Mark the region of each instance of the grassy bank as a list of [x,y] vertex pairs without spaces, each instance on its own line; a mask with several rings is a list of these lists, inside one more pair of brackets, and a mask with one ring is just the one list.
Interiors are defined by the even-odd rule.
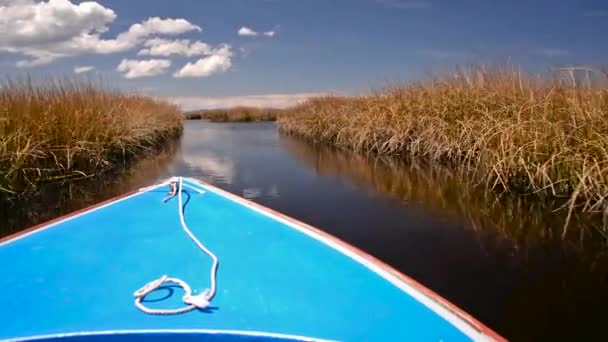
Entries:
[[266,121],[276,121],[281,114],[281,109],[265,108],[243,107],[235,107],[233,108],[205,110],[190,112],[186,114],[186,118],[192,120],[199,119],[208,120],[214,122],[243,122]]
[[284,132],[327,143],[346,149],[415,158],[452,167],[462,178],[488,191],[531,193],[542,198],[569,197],[567,209],[571,213],[575,210],[608,214],[608,88],[587,80],[583,86],[575,78],[541,77],[529,77],[514,68],[486,70],[480,68],[423,83],[412,84],[361,97],[327,97],[313,99],[289,110],[290,114],[279,120],[280,129]]
[[4,81],[0,89],[0,192],[18,192],[35,186],[39,183],[93,175],[113,168],[117,165],[158,146],[168,139],[179,134],[182,126],[182,113],[177,107],[165,102],[136,94],[122,94],[97,88],[89,84],[64,82],[35,86],[25,82]]

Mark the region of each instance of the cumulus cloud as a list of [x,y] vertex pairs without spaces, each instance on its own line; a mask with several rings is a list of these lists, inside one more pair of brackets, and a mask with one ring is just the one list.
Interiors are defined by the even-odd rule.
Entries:
[[210,97],[194,96],[172,97],[167,99],[178,105],[184,110],[212,109],[221,108],[227,108],[240,106],[272,108],[283,108],[298,104],[312,97],[327,95],[327,93],[295,93],[291,94],[275,94],[255,95],[220,97]]
[[40,2],[36,2],[32,0],[17,0],[15,1],[3,1],[0,5],[0,51],[25,55],[30,59],[18,61],[17,66],[22,67],[46,64],[63,57],[72,56],[88,53],[97,54],[106,54],[124,51],[135,47],[148,37],[156,35],[176,35],[191,31],[201,31],[200,27],[184,19],[179,19],[152,17],[140,23],[133,24],[128,30],[119,34],[114,39],[105,39],[100,36],[109,30],[109,26],[117,17],[115,12],[94,1],[83,2],[75,4],[68,0],[51,0]]
[[26,46],[64,41],[71,38],[78,33],[84,32],[101,33],[107,31],[107,25],[115,20],[116,14],[111,10],[95,2],[86,2],[76,5],[67,0],[50,0],[46,2],[22,1],[8,1],[0,7],[0,16],[3,20],[0,23],[1,40],[3,45]]
[[190,57],[198,55],[209,55],[213,53],[213,49],[206,43],[199,41],[191,41],[187,39],[175,40],[171,40],[159,38],[154,38],[146,41],[144,44],[145,48],[139,51],[137,55],[161,56],[166,57],[172,55],[181,55]]
[[161,59],[137,60],[123,59],[118,66],[116,70],[122,73],[125,78],[130,79],[143,77],[147,77],[159,75],[165,73],[171,65],[171,60]]
[[257,36],[259,33],[255,31],[250,28],[243,26],[238,31],[238,35],[243,36]]
[[83,73],[89,72],[95,69],[94,66],[78,66],[74,68],[74,72],[78,74]]
[[258,32],[248,27],[244,26],[238,30],[238,35],[243,36],[252,36],[250,37],[262,35],[268,37],[272,37],[277,33],[274,31]]
[[225,72],[231,68],[232,64],[231,58],[232,60],[233,53],[230,45],[222,45],[215,50],[212,54],[206,57],[198,59],[197,61],[188,63],[173,75],[175,78],[198,77],[207,77],[217,73]]

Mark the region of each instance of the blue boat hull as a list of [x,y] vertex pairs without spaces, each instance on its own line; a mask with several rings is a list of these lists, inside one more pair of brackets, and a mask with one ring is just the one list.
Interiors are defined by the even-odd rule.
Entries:
[[[133,292],[150,280],[165,274],[187,280],[195,290],[209,287],[210,258],[198,249],[181,229],[177,201],[162,202],[170,189],[167,182],[143,189],[63,219],[58,220],[0,242],[0,260],[3,265],[0,296],[0,339],[74,339],[82,341],[138,339],[155,340],[169,339],[218,341],[309,340],[376,341],[385,340],[446,341],[501,340],[500,336],[427,289],[362,252],[314,228],[206,184],[190,179],[185,184],[204,190],[204,194],[184,189],[185,217],[193,233],[219,257],[218,291],[208,308],[178,315],[146,315],[133,305]],[[181,288],[166,286],[146,296],[145,305],[154,309],[183,307]]]

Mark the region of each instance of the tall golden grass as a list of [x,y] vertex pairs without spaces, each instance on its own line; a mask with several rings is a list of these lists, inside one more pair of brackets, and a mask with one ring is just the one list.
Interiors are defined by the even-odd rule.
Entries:
[[266,121],[276,121],[282,111],[280,109],[268,108],[242,107],[232,107],[234,108],[218,109],[204,110],[188,113],[186,117],[189,119],[202,119],[214,122],[243,122]]
[[317,98],[290,109],[291,114],[279,119],[279,126],[282,131],[315,141],[329,143],[345,149],[416,158],[453,167],[463,179],[471,180],[488,191],[499,191],[535,194],[542,197],[569,197],[567,208],[570,216],[574,210],[601,212],[608,218],[608,88],[585,76],[581,81],[576,77],[532,77],[513,67],[487,69],[479,67],[427,82],[401,86],[367,96],[351,97],[327,97]]
[[0,86],[0,192],[17,192],[42,182],[76,176],[85,176],[113,168],[117,164],[158,145],[171,136],[179,134],[182,124],[182,113],[177,107],[163,101],[135,94],[123,94],[99,88],[89,83],[62,81],[35,85],[28,81],[17,81],[5,80]]

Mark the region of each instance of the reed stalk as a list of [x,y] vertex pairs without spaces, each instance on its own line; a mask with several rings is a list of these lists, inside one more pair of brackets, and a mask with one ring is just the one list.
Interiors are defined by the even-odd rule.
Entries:
[[177,107],[164,101],[140,95],[120,93],[103,89],[90,83],[63,81],[55,81],[36,85],[29,81],[4,80],[0,85],[0,192],[15,193],[43,182],[52,182],[77,177],[86,177],[109,169],[160,144],[167,139],[181,132],[183,114]]

